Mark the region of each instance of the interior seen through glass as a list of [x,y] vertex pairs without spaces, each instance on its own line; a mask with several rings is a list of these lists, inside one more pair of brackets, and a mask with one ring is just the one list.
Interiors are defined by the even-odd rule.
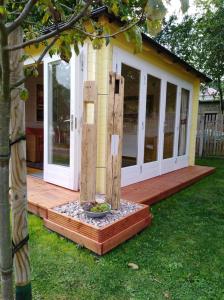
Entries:
[[180,115],[179,134],[178,153],[179,156],[187,154],[186,153],[187,137],[188,131],[187,133],[188,127],[188,121],[189,103],[189,94],[190,94],[188,90],[182,88],[181,93],[181,106]]
[[123,144],[122,163],[122,167],[132,166],[137,164],[138,144],[138,121],[139,101],[140,79],[140,71],[128,65],[122,64],[121,75],[125,78],[124,93],[124,108],[123,131]]
[[164,128],[164,139],[163,158],[165,159],[173,157],[174,143],[175,129],[176,109],[177,88],[177,86],[171,83],[167,82],[166,103],[165,119]]
[[147,77],[147,91],[146,106],[145,129],[145,134],[144,157],[144,161],[145,163],[155,161],[158,159],[158,142],[159,122],[160,100],[160,90],[161,80],[153,76],[149,75]]
[[70,166],[70,65],[63,61],[60,61],[49,64],[49,118],[49,130],[48,134],[49,136],[48,140],[49,142],[48,161],[50,164],[54,164],[66,166]]

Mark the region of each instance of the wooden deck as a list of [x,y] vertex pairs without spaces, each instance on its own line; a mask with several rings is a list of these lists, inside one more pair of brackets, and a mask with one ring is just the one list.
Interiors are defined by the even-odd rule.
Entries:
[[215,169],[211,167],[201,166],[190,166],[157,177],[134,184],[130,185],[126,187],[122,188],[122,198],[127,200],[146,204],[151,205],[170,196],[187,187],[193,184],[203,178],[213,173]]
[[[192,166],[185,168],[169,173],[122,188],[121,194],[123,199],[144,204],[150,205],[168,197],[173,194],[194,183],[206,176],[210,175],[214,172],[214,168],[202,166]],[[58,186],[47,183],[40,179],[28,176],[28,207],[29,211],[42,217],[46,217],[48,209],[79,199],[79,192],[75,192]]]
[[28,210],[33,213],[43,218],[47,218],[47,210],[52,208],[79,199],[79,192],[75,192],[55,185],[47,183],[40,179],[29,175],[27,176],[28,194]]
[[79,199],[79,192],[75,192],[64,188],[47,183],[38,178],[28,175],[28,210],[44,219],[44,223],[46,227],[86,247],[100,255],[104,254],[126,240],[130,238],[146,227],[151,223],[151,216],[148,208],[146,204],[151,205],[171,195],[196,182],[202,178],[214,172],[214,168],[198,166],[194,166],[185,168],[135,184],[122,188],[121,191],[122,199],[141,204],[141,209],[130,216],[129,215],[117,222],[108,225],[109,229],[98,229],[66,216],[55,212],[52,208]]

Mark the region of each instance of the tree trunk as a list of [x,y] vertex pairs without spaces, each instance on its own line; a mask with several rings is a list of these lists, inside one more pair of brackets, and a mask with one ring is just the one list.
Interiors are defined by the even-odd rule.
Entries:
[[10,153],[9,142],[9,130],[10,108],[10,99],[9,80],[10,76],[9,67],[9,60],[8,53],[3,49],[7,44],[7,35],[4,28],[1,23],[0,34],[0,266],[1,270],[2,292],[2,298],[5,300],[9,300],[13,299],[13,277],[12,254],[12,249],[10,221],[9,189],[9,157]]
[[[19,88],[17,88],[12,90],[11,95],[11,109],[10,132],[11,141],[19,141],[11,146],[10,182],[11,186],[10,190],[12,211],[12,232],[14,245],[18,245],[22,241],[28,236],[27,207],[27,192],[26,169],[26,144],[25,140],[20,138],[25,136],[25,102],[20,99],[19,92]],[[31,292],[31,277],[28,244],[26,243],[15,253],[14,260],[15,271],[16,291],[16,300],[28,300],[32,299]],[[23,50],[16,50],[10,56],[10,80],[11,84],[15,84],[20,79],[24,76],[23,71],[23,63],[19,61],[23,53]],[[23,39],[22,28],[18,28],[9,35],[9,45],[14,45],[22,43]]]

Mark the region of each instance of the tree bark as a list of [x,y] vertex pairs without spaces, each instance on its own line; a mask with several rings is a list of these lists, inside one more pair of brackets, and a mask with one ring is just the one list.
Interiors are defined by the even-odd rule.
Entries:
[[[26,141],[19,138],[25,135],[25,102],[20,99],[19,88],[11,90],[11,109],[10,132],[11,141],[19,141],[11,146],[10,181],[11,187],[10,191],[12,211],[12,232],[14,245],[17,245],[28,236],[27,207],[27,192],[26,169]],[[28,300],[32,299],[31,292],[31,276],[28,243],[27,243],[15,253],[14,260],[15,271],[16,293],[16,300]],[[14,84],[24,76],[23,69],[23,63],[19,61],[23,53],[23,50],[17,50],[10,55],[10,82],[12,86]],[[23,40],[22,28],[16,28],[9,36],[9,45],[14,45],[22,42]]]
[[9,140],[9,131],[10,109],[10,93],[9,80],[10,76],[9,65],[9,59],[8,52],[5,51],[4,48],[7,44],[7,35],[4,28],[4,24],[1,24],[0,33],[0,266],[1,270],[2,292],[2,296],[4,300],[9,300],[13,299],[13,272],[12,253],[12,249],[10,219],[9,190],[9,157],[10,153]]

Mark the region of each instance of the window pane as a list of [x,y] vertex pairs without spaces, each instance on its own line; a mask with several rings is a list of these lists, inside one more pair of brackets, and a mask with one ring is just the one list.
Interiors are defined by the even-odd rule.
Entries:
[[173,157],[174,140],[175,130],[176,107],[177,87],[177,86],[168,82],[167,84],[166,105],[165,121],[164,128],[164,146],[163,157],[164,159]]
[[123,133],[123,146],[122,163],[122,167],[132,166],[137,164],[138,138],[138,114],[139,100],[140,78],[140,71],[134,68],[124,64],[122,64],[122,71],[121,73],[125,80],[124,89],[124,110]]
[[147,80],[147,91],[146,108],[145,131],[145,138],[144,157],[144,161],[145,163],[155,161],[157,160],[158,135],[159,125],[159,119],[160,97],[160,87],[161,81],[157,78],[150,75],[148,75]]
[[63,61],[60,61],[55,63],[49,64],[49,126],[48,139],[49,143],[48,160],[50,164],[54,164],[68,166],[70,165],[70,65]]
[[188,127],[187,128],[188,123],[188,119],[189,101],[189,91],[185,89],[182,89],[181,92],[181,108],[180,115],[179,134],[178,155],[180,156],[186,154],[187,133]]

